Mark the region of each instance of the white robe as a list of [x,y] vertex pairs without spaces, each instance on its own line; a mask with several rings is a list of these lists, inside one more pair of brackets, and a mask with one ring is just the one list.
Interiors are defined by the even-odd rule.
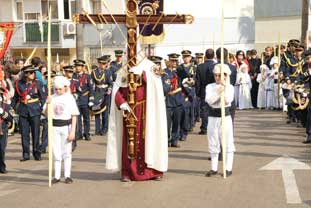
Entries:
[[274,108],[275,106],[275,102],[274,85],[274,71],[270,69],[265,72],[266,81],[265,79],[265,84],[266,102],[266,108]]
[[[145,71],[147,79],[146,114],[147,115],[146,120],[145,143],[145,162],[148,168],[151,168],[162,172],[166,172],[168,168],[168,146],[167,123],[165,101],[161,77],[159,77],[153,74],[152,69],[156,64],[146,59],[137,66],[132,69],[140,74]],[[112,103],[110,111],[106,158],[106,169],[114,171],[120,171],[121,169],[122,146],[123,128],[123,121],[122,112],[116,106],[114,101],[116,93],[120,87],[126,87],[128,83],[122,82],[122,78],[127,76],[125,70],[120,70],[117,76],[117,79],[113,87],[112,98]]]
[[262,81],[263,75],[260,73],[259,73],[256,80],[259,84],[258,90],[257,103],[257,107],[260,108],[266,108],[266,100],[265,85],[264,86],[265,81],[263,79]]
[[[274,81],[275,79],[274,84],[274,107],[276,108],[280,108],[278,107],[282,108],[283,106],[283,95],[281,87],[281,85],[279,89],[278,87],[278,82],[277,84],[278,79],[278,75],[277,74],[278,70],[276,69],[273,70],[275,74],[274,77]],[[278,106],[278,99],[279,97],[280,106]],[[279,91],[278,93],[278,88],[279,90]]]
[[237,83],[239,86],[239,109],[248,109],[253,108],[251,101],[251,98],[250,91],[252,87],[252,85],[250,77],[248,73],[247,72],[243,73],[244,72],[239,72],[237,76]]

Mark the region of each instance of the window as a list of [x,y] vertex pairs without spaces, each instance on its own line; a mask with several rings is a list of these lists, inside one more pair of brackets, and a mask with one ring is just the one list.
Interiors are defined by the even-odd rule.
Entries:
[[17,18],[18,20],[22,20],[23,18],[23,6],[22,2],[16,2],[16,10]]
[[40,15],[39,13],[25,13],[25,20],[37,20]]
[[101,13],[102,13],[101,8],[101,1],[92,1],[92,5],[93,11],[94,14]]
[[48,10],[49,6],[48,4],[49,2],[52,10],[52,15],[51,13],[52,19],[58,19],[58,10],[57,1],[55,0],[41,0],[42,10],[42,14],[43,18],[46,17],[48,17]]
[[70,19],[70,15],[69,6],[70,1],[68,0],[64,0],[64,19]]
[[74,1],[70,1],[71,13],[71,14],[75,14],[76,12],[76,2]]

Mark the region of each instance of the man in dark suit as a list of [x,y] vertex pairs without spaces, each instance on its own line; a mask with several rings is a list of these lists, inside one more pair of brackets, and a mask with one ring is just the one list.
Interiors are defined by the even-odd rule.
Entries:
[[214,63],[214,58],[215,54],[213,49],[207,49],[205,53],[205,62],[199,65],[198,66],[196,76],[196,94],[200,99],[201,100],[200,105],[200,109],[201,125],[199,134],[204,135],[207,133],[208,114],[208,105],[205,101],[205,89],[207,85],[214,82],[213,70],[215,62]]

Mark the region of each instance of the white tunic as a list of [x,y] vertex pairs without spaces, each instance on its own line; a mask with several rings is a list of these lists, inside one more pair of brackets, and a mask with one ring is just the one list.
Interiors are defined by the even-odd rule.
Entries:
[[250,77],[248,73],[247,72],[243,73],[244,72],[239,72],[237,76],[237,83],[239,86],[239,109],[248,109],[253,108],[251,101],[251,98],[250,91],[252,87],[252,85]]
[[[70,133],[71,127],[72,126],[68,125],[59,127],[53,126],[53,156],[54,164],[55,178],[60,180],[61,172],[61,163],[64,159],[64,174],[65,178],[70,178],[71,174],[71,166],[72,154],[71,156],[72,148],[72,142],[67,140]],[[72,94],[66,93],[62,95],[53,94],[51,99],[52,117],[54,119],[64,120],[68,120],[75,116],[79,115],[79,111],[75,100]],[[46,110],[46,104],[43,109]]]
[[264,75],[263,75],[260,73],[259,73],[256,80],[259,84],[257,100],[257,107],[260,108],[266,108],[266,101],[265,84]]
[[275,102],[274,85],[274,71],[270,69],[268,69],[265,73],[266,80],[265,83],[266,102],[266,108],[271,108],[275,107]]
[[[220,144],[222,139],[221,126],[221,117],[213,117],[209,116],[208,119],[208,130],[207,128],[208,135],[208,139],[209,151],[211,154],[220,152]],[[210,107],[215,108],[221,108],[220,99],[220,94],[218,94],[217,89],[217,83],[213,83],[206,86],[206,95],[205,100],[209,105]],[[229,115],[225,117],[225,122],[226,128],[225,137],[227,141],[227,153],[230,153],[235,151],[234,141],[233,136],[233,128],[232,119],[230,115]],[[225,105],[226,107],[230,107],[232,102],[234,98],[234,87],[231,85],[227,85],[225,91]]]

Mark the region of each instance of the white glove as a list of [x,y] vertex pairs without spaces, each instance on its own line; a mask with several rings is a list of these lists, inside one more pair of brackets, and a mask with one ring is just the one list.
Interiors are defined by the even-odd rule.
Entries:
[[303,98],[304,97],[307,97],[307,93],[302,93]]
[[95,104],[93,102],[89,102],[88,105],[90,107],[91,107]]
[[0,114],[3,114],[4,111],[3,108],[0,107]]
[[140,68],[137,67],[132,67],[129,71],[130,73],[134,73],[136,75],[141,75],[143,71],[141,66]]
[[131,110],[129,105],[127,104],[129,103],[124,103],[120,105],[120,108],[121,110],[130,112]]

